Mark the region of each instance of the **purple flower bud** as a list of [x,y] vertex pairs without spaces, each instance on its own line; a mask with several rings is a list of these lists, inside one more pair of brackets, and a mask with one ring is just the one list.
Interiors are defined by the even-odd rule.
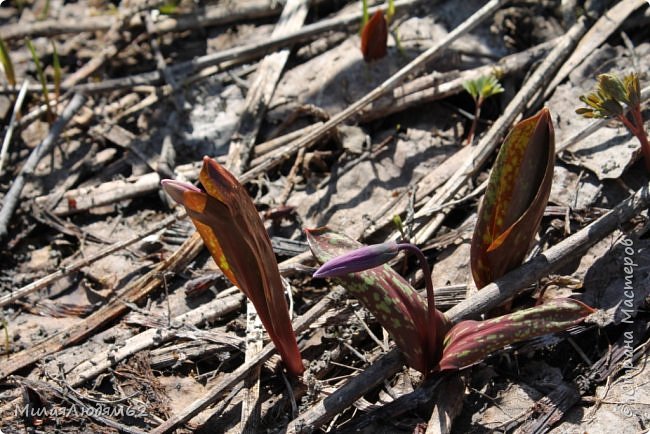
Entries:
[[189,183],[175,180],[165,179],[161,181],[162,186],[165,191],[173,200],[182,205],[185,205],[185,201],[183,195],[187,191],[191,191],[200,193],[202,192],[200,189]]
[[312,276],[318,278],[343,276],[347,274],[362,271],[373,268],[386,263],[391,259],[397,256],[399,249],[399,245],[395,242],[384,242],[386,243],[372,245],[353,250],[340,256],[333,258],[322,265]]

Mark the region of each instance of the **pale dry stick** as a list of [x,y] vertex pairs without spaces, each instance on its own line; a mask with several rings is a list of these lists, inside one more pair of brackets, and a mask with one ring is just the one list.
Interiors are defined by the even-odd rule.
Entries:
[[478,316],[479,314],[497,306],[509,298],[516,295],[518,290],[527,286],[563,266],[572,260],[584,254],[590,247],[621,226],[627,221],[648,207],[650,200],[650,182],[633,194],[610,211],[589,225],[528,261],[516,269],[486,286],[476,293],[473,297],[458,304],[445,313],[452,322],[456,323],[464,319]]
[[442,379],[436,390],[436,395],[441,399],[437,399],[427,425],[425,434],[450,434],[454,419],[461,413],[463,406],[465,387],[465,383],[460,373],[454,373]]
[[[149,11],[144,11],[139,15],[144,16],[145,27],[149,37],[149,42],[155,58],[157,68],[162,71],[166,84],[171,86],[172,91],[178,89],[178,83],[170,71],[160,48],[160,45],[158,41],[158,35],[155,30],[153,20]],[[182,98],[182,93],[173,92],[173,96],[172,100],[177,111],[182,111],[183,107]]]
[[[505,109],[504,114],[500,116],[475,147],[472,157],[468,159],[436,193],[423,207],[431,208],[439,204],[452,200],[461,187],[482,168],[510,127],[521,114],[529,101],[541,87],[546,80],[560,65],[573,49],[578,40],[587,29],[585,19],[581,18],[572,26],[563,39],[549,54],[522,87]],[[418,229],[414,241],[417,245],[425,242],[439,227],[447,214],[443,211],[434,216],[431,220]],[[418,218],[423,216],[417,213],[414,217]]]
[[[226,161],[226,165],[237,177],[249,167],[250,158],[263,118],[274,93],[283,70],[289,57],[290,51],[289,47],[280,51],[269,54],[261,61],[254,75],[254,79],[247,92],[243,114],[240,118],[230,144]],[[309,9],[309,2],[305,0],[288,0],[285,4],[282,14],[272,33],[271,38],[281,37],[292,33],[300,29],[303,25]]]
[[419,210],[422,216],[429,216],[435,213],[442,211],[447,208],[452,207],[464,203],[470,199],[475,197],[484,192],[487,187],[488,183],[488,179],[486,179],[477,187],[468,194],[459,199],[453,201],[447,202],[441,205],[431,208],[423,208]]
[[193,260],[203,247],[200,236],[196,232],[171,255],[155,265],[152,270],[144,274],[117,291],[116,296],[87,317],[56,333],[51,334],[45,339],[41,340],[30,347],[12,355],[0,365],[0,380],[13,373],[29,366],[49,355],[57,352],[71,345],[78,344],[84,341],[100,328],[122,316],[130,310],[130,306],[144,298],[161,285],[166,272],[177,272],[185,268],[189,262]]
[[287,147],[285,154],[275,158],[269,158],[264,162],[243,174],[243,182],[247,182],[264,173],[303,147],[307,147],[327,134],[334,128],[392,89],[399,85],[404,79],[413,74],[457,39],[474,28],[500,7],[507,0],[490,0],[474,14],[453,30],[444,38],[422,53],[399,71],[363,97],[327,121],[323,125]]
[[417,78],[395,89],[391,95],[385,96],[362,112],[360,116],[361,121],[366,122],[374,120],[418,106],[428,102],[439,100],[459,93],[464,92],[463,83],[487,75],[495,75],[500,78],[523,71],[530,67],[544,55],[549,52],[552,48],[562,37],[542,43],[523,51],[506,56],[497,62],[466,70],[443,73],[435,72],[425,76]]
[[603,44],[626,19],[638,8],[647,3],[647,0],[624,0],[618,2],[599,19],[585,34],[580,41],[571,55],[558,71],[553,79],[544,91],[543,96],[544,100],[548,99],[557,86],[565,79],[572,70],[582,62],[585,58],[593,53],[596,48]]
[[71,387],[77,387],[115,366],[120,362],[140,351],[159,345],[170,340],[176,336],[175,329],[181,326],[196,326],[202,323],[213,321],[240,308],[244,299],[243,293],[239,292],[225,298],[217,298],[190,311],[177,316],[173,319],[169,328],[150,328],[127,339],[118,348],[101,352],[92,358],[79,364],[66,374],[66,378]]
[[[325,32],[348,27],[357,24],[361,16],[361,12],[325,20],[305,26],[300,30],[287,35],[269,39],[260,43],[250,44],[221,51],[216,53],[198,57],[193,60],[176,64],[169,67],[172,73],[177,77],[191,75],[209,67],[245,57],[258,56],[280,48],[284,48],[298,42],[308,40]],[[137,85],[149,85],[161,83],[163,78],[161,72],[157,70],[138,74],[122,78],[105,80],[100,83],[92,83],[75,86],[75,89],[89,93],[102,92],[124,88],[130,88]],[[399,0],[394,3],[397,10],[402,10],[417,3],[422,0]],[[387,6],[381,5],[369,9],[374,11]],[[0,89],[1,94],[6,89]]]
[[[24,378],[25,377],[12,376],[9,380],[23,386],[27,386],[34,391],[45,390],[62,400],[71,404],[68,410],[70,415],[81,415],[92,419],[99,423],[112,428],[121,433],[132,434],[147,434],[139,429],[119,423],[109,417],[106,417],[106,413],[102,410],[109,408],[97,408],[81,400],[79,396],[72,394],[67,390],[49,382]],[[30,408],[34,411],[34,407],[19,406],[17,403],[13,408],[14,413],[19,413],[24,409]],[[124,408],[121,408],[122,414],[124,414]]]
[[[650,205],[650,183],[647,183],[643,188],[589,225],[480,290],[471,297],[463,301],[444,313],[453,324],[465,319],[473,318],[501,304],[509,298],[514,296],[539,279],[557,270],[584,253],[592,246],[620,227]],[[287,429],[288,433],[309,432],[324,424],[337,414],[343,411],[377,384],[381,383],[400,369],[404,361],[398,349],[394,348],[367,369],[354,378],[342,388],[324,400],[316,404],[290,423]]]
[[65,126],[79,109],[82,107],[86,100],[85,96],[81,94],[75,94],[71,101],[66,107],[60,117],[55,121],[46,137],[31,153],[21,170],[12,183],[10,188],[3,199],[3,206],[0,212],[0,239],[6,238],[8,231],[8,224],[18,204],[22,190],[26,183],[28,178],[32,176],[40,159],[52,150],[59,136],[62,132]]
[[[22,128],[31,123],[40,117],[47,112],[48,106],[52,110],[56,110],[58,106],[68,99],[74,93],[70,91],[67,91],[57,99],[54,95],[50,100],[48,105],[44,104],[39,105],[28,113],[21,117],[16,123],[16,128]],[[42,87],[41,90],[42,93]]]
[[[274,0],[239,0],[235,2],[226,2],[216,5],[206,5],[204,10],[173,16],[165,16],[155,22],[154,31],[159,34],[211,27],[233,23],[237,21],[264,18],[279,15],[281,9],[278,2]],[[68,33],[76,34],[84,32],[97,32],[108,31],[116,19],[113,15],[102,15],[98,16],[86,16],[81,20],[69,20],[63,19],[39,21],[26,25],[22,23],[3,26],[3,38],[7,40],[42,37],[51,37]],[[134,29],[143,25],[140,16],[134,16],[129,20],[127,28]]]
[[250,165],[255,166],[263,162],[269,153],[275,151],[293,141],[319,127],[323,122],[318,122],[292,132],[272,139],[268,141],[255,146],[252,160]]
[[[562,142],[556,149],[556,154],[558,154],[589,136],[607,124],[611,119],[597,119]],[[469,194],[457,200],[445,203],[441,205],[430,208],[422,208],[417,212],[423,217],[428,216],[441,211],[449,207],[463,203],[479,194],[485,190],[487,186],[487,179],[481,185],[477,187]],[[650,96],[650,86],[649,86],[641,90],[641,99],[644,103]]]
[[[109,59],[121,51],[122,47],[118,47],[118,43],[123,39],[121,32],[126,25],[128,18],[122,16],[114,21],[103,39],[102,44],[103,48],[97,53],[87,62],[73,73],[66,77],[61,84],[61,89],[65,90],[69,89],[95,72]],[[134,11],[125,11],[123,15],[130,14],[136,14],[140,11],[142,7],[136,7]],[[125,46],[132,42],[133,41],[126,41]]]
[[16,119],[22,107],[23,102],[26,94],[27,87],[29,84],[29,80],[25,79],[21,87],[15,102],[12,114],[10,119],[9,126],[6,132],[2,145],[0,152],[0,177],[3,173],[9,147],[13,134],[16,122]]
[[111,245],[91,256],[77,261],[72,264],[62,267],[58,270],[29,284],[22,287],[11,293],[0,298],[0,308],[33,292],[43,288],[66,276],[76,272],[89,265],[115,252],[123,249],[137,242],[147,236],[155,233],[169,226],[180,219],[184,217],[184,212],[171,216],[144,232],[124,241],[118,242]]
[[[249,371],[244,381],[242,404],[238,432],[245,434],[252,434],[257,433],[261,419],[260,390],[260,364]],[[256,355],[262,351],[263,347],[263,339],[264,331],[263,326],[255,308],[251,301],[247,299],[246,304],[246,346],[244,358],[245,363],[255,359]]]
[[[224,375],[218,385],[206,392],[206,395],[188,405],[178,414],[174,415],[164,423],[150,432],[154,434],[168,433],[172,431],[180,425],[188,421],[202,410],[213,403],[221,397],[230,389],[235,386],[247,376],[250,370],[260,365],[270,358],[275,352],[275,346],[270,342],[254,359],[242,365],[234,371]],[[311,308],[293,322],[293,327],[297,335],[308,329],[312,323],[323,315],[330,307],[331,302],[342,297],[344,293],[343,288],[337,288],[321,299]]]
[[[151,172],[146,174],[132,177],[125,179],[106,182],[96,186],[83,187],[67,191],[64,195],[64,199],[72,199],[59,201],[57,205],[51,212],[58,216],[64,216],[88,210],[94,207],[107,205],[124,200],[152,193],[159,190],[161,177],[157,172]],[[252,162],[263,161],[268,153],[301,136],[307,132],[314,129],[318,125],[313,125],[261,144],[254,149],[258,155]],[[181,177],[192,182],[198,179],[201,163],[197,162],[177,166],[174,172],[176,177]],[[37,197],[34,202],[38,206],[44,206],[55,196],[52,194]],[[220,163],[225,164],[225,158],[216,158]],[[256,151],[259,147],[260,152]]]
[[283,205],[287,202],[295,185],[299,169],[303,165],[305,152],[305,148],[301,148],[298,152],[293,165],[289,173],[286,178],[286,182],[284,187],[277,202],[278,204]]

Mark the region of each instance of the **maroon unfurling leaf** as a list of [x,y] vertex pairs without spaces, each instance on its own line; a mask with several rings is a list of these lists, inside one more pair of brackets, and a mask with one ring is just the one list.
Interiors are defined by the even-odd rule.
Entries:
[[519,122],[507,136],[499,152],[478,214],[478,218],[471,245],[471,268],[474,281],[479,289],[497,279],[521,264],[538,229],[550,193],[553,174],[555,152],[554,147],[554,132],[549,111],[545,107],[537,115]]
[[[420,372],[427,373],[434,367],[441,354],[442,337],[449,328],[447,320],[441,312],[436,311],[435,324],[429,327],[427,317],[427,308],[424,301],[414,289],[397,273],[389,266],[385,264],[366,270],[343,275],[335,278],[375,316],[382,326],[387,329],[406,358],[409,365]],[[309,245],[314,255],[321,264],[363,246],[346,236],[332,231],[327,228],[319,228],[306,230]],[[436,334],[430,339],[429,332]],[[433,341],[437,345],[429,345]]]
[[380,59],[386,56],[387,52],[387,46],[388,28],[385,16],[381,10],[377,10],[363,28],[361,35],[361,51],[366,62],[369,62]]
[[190,184],[169,180],[162,181],[164,190],[176,201],[184,206],[215,261],[229,280],[243,291],[253,304],[263,324],[273,341],[289,371],[297,376],[304,371],[300,354],[290,320],[282,282],[273,250],[268,235],[253,203],[244,188],[231,173],[209,157],[204,157],[199,179],[206,192],[200,190]]
[[551,333],[561,331],[578,324],[587,316],[595,312],[592,308],[578,301],[571,299],[556,299],[544,304],[484,321],[463,321],[454,326],[445,337],[443,354],[440,363],[440,370],[462,369],[480,361],[493,352],[507,345]]

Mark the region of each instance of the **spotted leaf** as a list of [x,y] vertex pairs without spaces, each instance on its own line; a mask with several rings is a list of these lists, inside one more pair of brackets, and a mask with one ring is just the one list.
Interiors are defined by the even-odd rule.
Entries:
[[[435,366],[441,355],[442,338],[449,327],[443,313],[437,312],[435,327],[428,327],[426,304],[415,289],[410,286],[406,280],[386,264],[366,270],[352,273],[334,278],[367,308],[390,334],[400,349],[405,355],[409,365],[420,372],[427,373]],[[319,262],[323,263],[363,246],[349,237],[324,228],[306,230],[307,238],[312,252]],[[437,345],[429,345],[429,332],[437,334],[431,341]]]
[[440,363],[440,370],[462,369],[480,361],[491,353],[508,345],[547,334],[561,331],[578,324],[587,316],[594,312],[592,308],[578,301],[571,299],[557,299],[541,305],[484,321],[463,321],[454,326],[445,337],[443,353]]
[[539,226],[550,193],[553,174],[555,153],[554,148],[554,132],[550,114],[547,109],[542,109],[537,115],[519,122],[507,136],[500,150],[489,178],[487,189],[478,213],[478,218],[471,245],[471,268],[474,281],[479,289],[497,279],[522,263]]

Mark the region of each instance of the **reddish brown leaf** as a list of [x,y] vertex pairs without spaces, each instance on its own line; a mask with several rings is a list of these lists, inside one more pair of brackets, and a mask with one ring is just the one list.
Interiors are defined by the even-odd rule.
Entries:
[[561,331],[579,323],[587,316],[594,312],[592,308],[578,301],[571,299],[556,299],[542,305],[484,321],[463,321],[454,326],[445,337],[443,354],[440,364],[440,370],[461,369],[480,361],[493,352],[507,345],[551,333]]
[[[436,324],[433,330],[427,326],[427,309],[424,301],[414,289],[397,273],[389,265],[385,264],[368,270],[353,273],[335,279],[366,307],[388,331],[400,349],[405,355],[410,366],[423,373],[429,372],[441,355],[442,336],[450,328],[442,313],[437,312]],[[327,228],[307,229],[307,238],[314,256],[322,263],[362,246],[361,244],[344,235],[332,231]],[[439,344],[435,348],[429,348],[428,331],[435,332],[439,338],[433,340]]]
[[199,178],[207,193],[174,181],[164,183],[167,192],[177,201],[183,204],[215,261],[232,283],[239,287],[252,302],[262,322],[287,366],[288,370],[296,375],[302,373],[304,369],[289,316],[282,281],[268,235],[253,203],[244,188],[230,172],[208,157],[204,157],[202,169]]
[[480,208],[471,246],[471,267],[474,280],[478,288],[485,286],[521,264],[536,233],[550,194],[554,164],[554,132],[549,111],[545,107],[536,115],[517,124],[507,136],[499,152],[493,169],[490,175],[488,186]]
[[377,10],[363,28],[361,35],[361,51],[366,62],[369,62],[380,59],[386,56],[387,52],[387,40],[388,34],[387,23],[384,15],[381,10]]

